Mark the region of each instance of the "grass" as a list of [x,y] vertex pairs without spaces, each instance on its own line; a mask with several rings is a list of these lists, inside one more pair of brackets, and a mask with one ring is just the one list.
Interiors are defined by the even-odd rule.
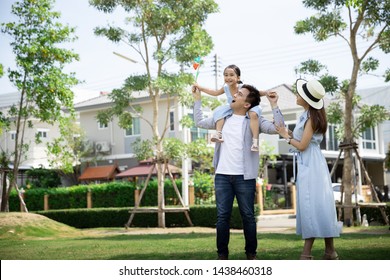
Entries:
[[[216,260],[215,233],[189,233],[147,234],[137,235],[123,234],[124,229],[108,229],[78,230],[40,216],[37,220],[34,214],[29,214],[30,218],[25,221],[21,218],[9,217],[10,213],[0,214],[0,259],[5,260],[152,260]],[[335,239],[336,248],[343,260],[390,260],[390,232],[387,227],[370,227],[368,228],[350,228],[339,238]],[[303,245],[301,238],[293,233],[258,233],[258,253],[259,259],[276,260],[294,260],[298,258]],[[241,260],[245,259],[244,250],[244,238],[242,232],[231,234],[230,247],[230,259]],[[316,259],[321,259],[324,248],[323,241],[319,239],[314,243],[313,254]]]

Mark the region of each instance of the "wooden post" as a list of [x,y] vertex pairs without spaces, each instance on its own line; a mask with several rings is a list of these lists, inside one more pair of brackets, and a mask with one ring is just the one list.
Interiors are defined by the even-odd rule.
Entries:
[[46,194],[44,196],[44,209],[45,211],[49,210],[49,196],[50,195]]
[[291,202],[292,208],[294,212],[295,215],[296,213],[296,189],[294,184],[290,183],[288,183],[288,184],[290,188],[291,198]]
[[87,194],[87,207],[88,209],[92,208],[92,193],[90,189],[88,189]]
[[189,188],[189,205],[194,205],[195,203],[195,189],[193,185],[190,185]]
[[137,208],[139,205],[140,190],[139,189],[135,189],[134,192],[134,203]]
[[[22,203],[20,200],[20,212],[24,212],[24,208]],[[24,193],[21,193],[20,195],[24,201]]]
[[263,199],[263,194],[262,185],[258,183],[256,184],[257,194],[257,203],[259,207],[259,215],[262,215],[264,210]]

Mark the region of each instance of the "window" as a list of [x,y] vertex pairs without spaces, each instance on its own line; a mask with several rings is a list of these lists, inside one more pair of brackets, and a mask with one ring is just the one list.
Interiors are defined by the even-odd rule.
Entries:
[[16,131],[12,131],[8,133],[10,133],[10,136],[11,140],[15,140],[16,138]]
[[169,118],[170,124],[170,131],[174,131],[175,130],[174,115],[174,111],[170,111],[170,120]]
[[104,129],[108,128],[108,124],[106,124],[98,122],[98,129]]
[[337,138],[336,130],[336,126],[334,125],[329,125],[328,130],[328,150],[337,151],[338,149],[339,141]]
[[374,150],[376,149],[376,141],[375,132],[374,128],[369,128],[365,131],[363,132],[362,137],[362,141],[363,149]]
[[38,134],[40,138],[47,138],[47,132],[45,131],[39,131]]
[[132,121],[132,127],[130,129],[126,129],[125,134],[127,136],[131,136],[138,135],[142,134],[140,132],[140,119],[138,118],[133,118]]
[[47,139],[48,137],[48,130],[46,129],[38,129],[38,130],[37,134],[40,139]]
[[[295,128],[296,124],[295,123],[291,123],[289,124],[285,123],[289,131],[293,131]],[[279,135],[279,139],[282,139],[282,136]]]
[[287,124],[287,126],[289,130],[290,131],[294,131],[296,124],[294,123],[292,124]]
[[[209,131],[206,129],[199,128],[194,125],[194,126],[190,128],[190,135],[191,133],[190,140],[188,140],[192,142],[198,139],[203,139],[207,140],[208,134]],[[194,119],[193,114],[191,113],[189,113],[188,115],[193,121]]]

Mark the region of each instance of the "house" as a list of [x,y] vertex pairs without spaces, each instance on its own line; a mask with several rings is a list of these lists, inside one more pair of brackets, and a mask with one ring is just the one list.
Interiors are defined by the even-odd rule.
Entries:
[[80,182],[85,183],[98,183],[107,182],[115,180],[115,178],[120,172],[118,166],[115,164],[111,165],[101,166],[87,166],[84,170],[83,172],[78,179]]
[[[155,163],[151,160],[142,160],[144,161],[140,161],[138,165],[130,168],[116,175],[116,179],[121,180],[136,181],[140,178],[145,179],[149,176],[152,177],[156,177],[157,175],[157,171]],[[170,173],[175,179],[175,176],[181,175],[181,169],[175,166],[168,163],[166,167],[164,163],[162,167],[165,172],[165,176],[169,176]]]
[[[37,119],[31,118],[28,121],[32,123],[32,127],[27,125],[24,136],[24,143],[29,145],[28,151],[23,156],[20,163],[18,183],[21,187],[25,185],[25,178],[24,173],[31,168],[37,168],[41,167],[46,168],[50,168],[46,149],[46,144],[56,138],[60,137],[60,132],[58,124],[50,124],[41,122]],[[0,135],[0,151],[4,151],[8,154],[12,154],[15,149],[15,141],[16,131],[15,127],[11,126],[10,130],[6,131],[4,129]],[[0,111],[3,115],[7,116],[9,108],[14,105],[18,104],[20,97],[20,92],[12,92],[5,94],[0,94]],[[94,92],[89,92],[81,91],[79,92],[75,92],[75,100],[81,101],[97,94]],[[35,139],[37,134],[39,134],[41,142],[36,144]],[[11,169],[14,166],[10,166]]]
[[[133,118],[133,124],[131,129],[123,129],[119,127],[117,118],[115,118],[107,124],[101,124],[97,119],[97,112],[110,108],[113,104],[107,93],[103,93],[97,97],[75,104],[75,109],[79,116],[80,126],[86,133],[88,140],[94,148],[93,153],[89,156],[97,158],[98,165],[112,164],[114,161],[118,163],[119,169],[123,171],[131,167],[138,165],[138,161],[134,152],[132,145],[138,139],[145,140],[152,139],[153,135],[152,128],[150,124],[153,118],[153,110],[149,95],[145,92],[138,92],[133,94],[136,98],[132,105],[137,105],[142,107],[143,111],[142,116]],[[168,129],[165,137],[176,138],[189,142],[185,138],[195,139],[200,137],[207,138],[208,132],[197,128],[187,129],[181,126],[179,122],[184,115],[192,115],[192,110],[184,107],[178,103],[177,98],[170,98],[169,105],[166,97],[162,96],[159,104],[160,116],[165,116],[158,118],[158,128],[161,133],[167,125]],[[168,124],[165,117],[167,111],[169,111]]]
[[[43,167],[47,168],[49,167],[46,149],[46,144],[52,139],[60,136],[60,132],[58,127],[56,124],[52,125],[41,122],[37,119],[30,118],[28,121],[32,123],[32,127],[26,125],[24,136],[24,143],[29,146],[27,153],[22,156],[19,168],[19,176],[17,181],[20,186],[22,186],[26,184],[25,172],[29,169]],[[3,151],[9,155],[15,150],[16,128],[12,125],[9,131],[2,130],[4,131],[0,135],[0,151]],[[12,92],[12,93],[0,95],[0,111],[3,115],[7,116],[10,107],[18,103],[20,99],[20,93],[16,92]],[[36,144],[35,139],[37,134],[39,134],[41,142]],[[10,168],[13,168],[12,163]]]
[[[380,104],[386,107],[386,109],[390,111],[390,86],[380,86],[382,87],[377,87],[358,90],[357,93],[361,98],[361,102],[371,105]],[[385,154],[389,151],[390,137],[390,120],[387,120],[379,125],[378,130],[379,137],[383,138],[383,147]],[[389,185],[390,181],[390,170],[385,170],[385,180],[382,186]]]

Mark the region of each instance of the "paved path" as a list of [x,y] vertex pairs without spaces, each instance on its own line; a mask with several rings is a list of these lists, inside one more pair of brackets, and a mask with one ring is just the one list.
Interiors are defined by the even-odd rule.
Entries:
[[[216,229],[209,227],[184,227],[162,228],[139,228],[131,227],[127,229],[123,228],[114,228],[86,229],[82,230],[87,234],[98,235],[115,235],[120,234],[131,235],[154,234],[174,234],[197,233],[206,233],[215,234]],[[263,215],[257,218],[257,229],[258,233],[280,233],[295,234],[296,226],[296,220],[294,215]],[[390,228],[388,226],[373,230],[369,227],[343,227],[343,233],[352,233],[356,232],[374,234],[390,234]],[[242,229],[231,229],[231,232],[242,233]]]
[[295,232],[296,222],[295,215],[262,215],[257,218],[258,222],[257,223],[257,227],[259,232],[289,232],[287,233]]
[[[134,235],[151,234],[171,234],[194,233],[211,233],[215,234],[215,228],[203,227],[189,227],[157,228],[139,228],[131,227],[127,229],[123,228],[118,230],[117,228],[113,229],[87,229],[83,230],[85,233],[101,235],[122,234]],[[258,222],[257,223],[258,232],[266,232],[295,233],[295,216],[289,215],[266,215],[257,218]],[[231,229],[231,232],[236,232],[241,233],[243,229]]]

